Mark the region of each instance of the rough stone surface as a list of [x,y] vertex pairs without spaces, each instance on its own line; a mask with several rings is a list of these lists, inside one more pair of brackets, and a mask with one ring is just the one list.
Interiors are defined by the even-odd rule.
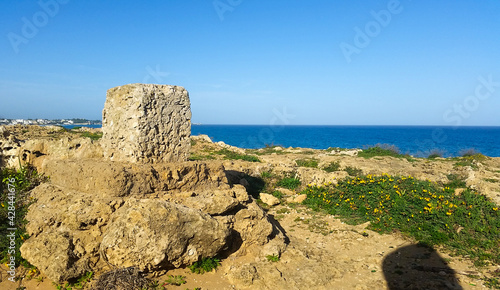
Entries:
[[35,239],[29,239],[20,247],[24,258],[32,264],[37,266],[41,272],[51,279],[57,281],[61,281],[80,276],[84,274],[86,270],[89,270],[81,260],[73,253],[74,245],[71,238],[65,233],[51,232],[41,234]]
[[[0,133],[0,167],[9,167],[18,168],[20,163],[24,164],[28,163],[34,166],[39,170],[45,158],[49,157],[58,159],[79,158],[103,158],[103,153],[99,141],[83,137],[77,133],[73,133],[65,132],[62,127],[50,126],[44,127],[33,125],[16,125],[14,126],[0,126],[2,133]],[[101,129],[89,129],[90,133],[99,133]]]
[[46,173],[52,173],[51,182],[40,185],[30,193],[37,202],[29,207],[27,230],[31,237],[21,250],[22,255],[51,279],[58,282],[77,277],[89,269],[97,273],[108,267],[106,261],[118,267],[137,266],[150,270],[190,264],[202,257],[213,256],[230,248],[237,251],[276,255],[284,251],[285,245],[284,235],[271,223],[266,214],[251,198],[242,185],[229,186],[220,163],[207,164],[192,162],[151,165],[92,160],[54,160],[47,158],[45,164]]
[[293,199],[293,202],[297,203],[301,203],[307,199],[307,195],[306,194],[302,194],[300,195],[299,195]]
[[273,225],[269,221],[264,211],[254,202],[252,202],[243,209],[239,211],[235,214],[234,230],[240,235],[241,239],[245,245],[263,245],[267,243],[271,237],[273,230]]
[[154,270],[171,265],[177,267],[191,264],[202,258],[215,256],[227,243],[230,235],[230,230],[213,218],[196,210],[164,201],[144,199],[140,200],[131,199],[115,213],[107,231],[104,235],[100,247],[108,262],[117,267],[137,266],[142,270]]
[[102,142],[105,157],[115,161],[125,161],[143,163],[166,162],[187,161],[190,147],[191,117],[190,103],[188,93],[183,87],[177,86],[145,84],[130,84],[113,88],[108,90],[103,113],[103,138]]
[[264,193],[260,193],[260,199],[266,204],[272,206],[276,205],[280,203],[279,199],[270,194]]
[[99,256],[99,245],[102,239],[101,235],[105,230],[112,213],[123,204],[123,200],[96,196],[90,194],[69,190],[50,184],[42,184],[32,191],[30,196],[38,201],[30,206],[26,219],[29,221],[26,228],[31,237],[21,246],[21,252],[24,258],[37,267],[52,280],[61,281],[77,277],[90,269],[95,269],[104,266]]
[[90,193],[111,196],[127,196],[131,195],[143,197],[148,196],[156,192],[170,192],[203,191],[217,189],[229,189],[224,167],[219,164],[210,164],[195,162],[169,163],[152,165],[146,164],[136,164],[106,161],[95,159],[85,159],[81,160],[75,159],[68,160],[46,159],[42,167],[42,172],[50,177],[52,183],[74,190]]

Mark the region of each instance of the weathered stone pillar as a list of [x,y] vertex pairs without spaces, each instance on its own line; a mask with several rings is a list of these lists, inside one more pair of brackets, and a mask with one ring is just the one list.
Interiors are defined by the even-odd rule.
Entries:
[[105,157],[115,161],[121,161],[145,163],[186,161],[188,157],[190,148],[191,116],[190,103],[188,93],[184,88],[179,86],[144,84],[130,84],[109,89],[103,111],[103,123],[102,127],[103,133],[102,144]]

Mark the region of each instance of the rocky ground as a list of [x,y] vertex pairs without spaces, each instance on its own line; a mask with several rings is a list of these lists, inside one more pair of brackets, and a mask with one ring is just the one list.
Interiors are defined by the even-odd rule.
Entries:
[[[315,183],[320,184],[349,176],[345,168],[358,169],[365,174],[411,175],[416,178],[445,183],[450,173],[463,177],[468,185],[500,204],[500,158],[490,158],[464,166],[457,164],[457,160],[440,158],[432,159],[383,157],[363,158],[356,156],[359,150],[319,150],[275,147],[256,150],[246,150],[221,143],[212,143],[208,137],[192,137],[191,159],[207,163],[210,168],[223,165],[230,183],[243,185],[258,198],[258,193],[269,193],[274,189],[260,184],[258,179],[266,172],[276,175],[291,174],[301,179],[302,185],[296,190],[279,189],[285,194],[274,207],[260,202],[273,223],[279,227],[286,237],[288,246],[276,262],[252,251],[239,250],[223,260],[221,266],[214,272],[203,274],[193,274],[187,269],[179,269],[156,273],[154,279],[164,281],[168,275],[185,275],[187,283],[181,286],[167,286],[166,289],[182,289],[200,287],[204,289],[388,289],[439,289],[486,289],[481,278],[498,269],[498,265],[477,269],[466,257],[453,257],[439,249],[435,251],[416,245],[413,241],[403,237],[399,233],[381,235],[366,229],[367,224],[351,226],[332,216],[312,211],[300,203],[300,191],[308,184]],[[53,129],[53,133],[42,132],[43,138],[68,149],[64,151],[53,149],[68,159],[76,155],[96,157],[100,152],[90,145],[90,141],[78,134]],[[36,279],[21,282],[27,289],[56,289],[51,280],[45,278],[43,282]],[[8,145],[20,140],[33,138],[35,133],[20,128],[16,139],[10,139]],[[1,289],[17,289],[18,285],[6,280],[5,268],[2,268]],[[297,166],[296,160],[315,159],[319,162],[316,168]],[[320,169],[331,162],[339,162],[339,170],[330,173]],[[26,148],[28,160],[36,152],[48,151],[52,149],[42,148],[34,149]],[[255,156],[261,161],[255,162],[234,159],[243,156]]]

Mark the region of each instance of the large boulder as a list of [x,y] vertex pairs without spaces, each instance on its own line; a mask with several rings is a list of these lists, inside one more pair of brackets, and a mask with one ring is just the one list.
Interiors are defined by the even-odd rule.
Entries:
[[215,163],[187,162],[156,164],[134,164],[122,162],[105,161],[98,159],[75,159],[61,160],[47,158],[43,163],[42,172],[50,178],[52,183],[69,189],[89,193],[117,197],[126,196],[147,197],[154,193],[160,194],[165,193],[184,192],[203,191],[230,188],[222,165]]
[[191,117],[190,103],[188,93],[184,88],[179,86],[144,84],[130,84],[113,88],[108,90],[103,112],[103,137],[102,142],[105,157],[115,161],[123,161],[143,163],[166,162],[187,161],[190,147]]
[[76,191],[69,190],[47,183],[34,188],[30,196],[37,200],[29,209],[26,218],[29,222],[25,228],[31,237],[23,243],[20,249],[22,256],[32,264],[37,266],[50,279],[57,281],[63,281],[80,276],[87,271],[104,266],[104,262],[100,261],[99,246],[102,239],[101,235],[105,230],[113,212],[123,204],[123,200],[96,196]]
[[100,248],[107,261],[117,267],[137,266],[142,270],[155,270],[171,266],[189,265],[203,258],[215,256],[225,247],[228,242],[231,232],[224,224],[208,215],[187,207],[159,200],[141,199],[143,200],[130,199],[114,214],[108,229],[104,235]]

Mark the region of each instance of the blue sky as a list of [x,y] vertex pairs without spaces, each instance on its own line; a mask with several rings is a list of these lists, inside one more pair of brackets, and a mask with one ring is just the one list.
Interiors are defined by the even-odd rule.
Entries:
[[406,1],[266,1],[233,0],[133,1],[19,0],[1,2],[0,118],[80,118],[100,119],[107,89],[130,83],[156,83],[184,86],[190,93],[193,122],[211,124],[272,124],[391,125],[500,125],[500,2],[495,0],[477,1]]

